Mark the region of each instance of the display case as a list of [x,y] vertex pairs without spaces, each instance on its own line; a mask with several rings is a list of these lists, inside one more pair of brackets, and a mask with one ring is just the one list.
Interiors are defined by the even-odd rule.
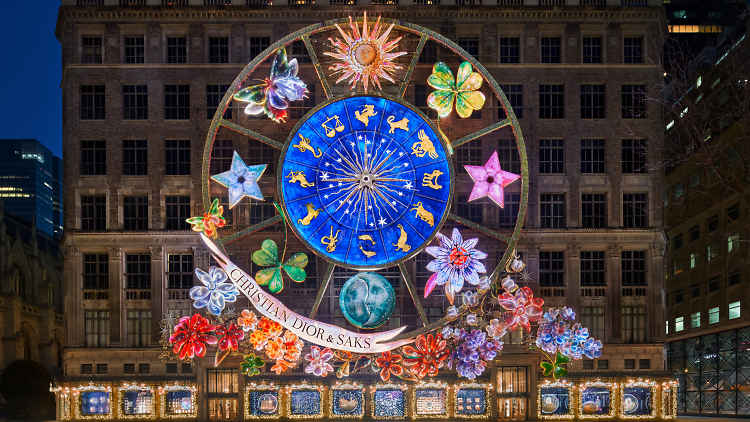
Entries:
[[322,402],[323,394],[323,386],[306,383],[287,386],[285,388],[286,396],[286,417],[298,419],[301,418],[307,419],[312,418],[323,418],[323,412]]
[[491,384],[487,383],[472,383],[459,383],[454,386],[454,416],[457,418],[489,418],[491,414],[490,397]]
[[79,420],[94,419],[112,419],[111,409],[112,389],[110,385],[99,385],[89,384],[89,385],[74,387],[73,394],[75,401],[73,419]]
[[438,381],[436,382],[421,382],[414,385],[412,392],[412,417],[420,419],[423,418],[448,418],[450,411],[449,396],[450,398],[450,387],[444,382]]
[[406,416],[406,395],[408,386],[406,385],[391,383],[380,384],[370,387],[371,395],[371,414],[374,419],[404,419]]
[[572,419],[575,415],[575,409],[573,405],[573,394],[574,388],[572,384],[565,380],[560,380],[552,381],[546,380],[538,385],[537,408],[537,415],[539,419]]
[[246,385],[244,394],[245,410],[244,409],[245,419],[278,419],[281,415],[281,402],[280,387],[272,383],[253,383]]
[[609,419],[614,418],[617,414],[617,409],[616,405],[618,384],[614,382],[605,382],[598,380],[593,381],[584,381],[579,384],[578,405],[578,419]]
[[161,398],[160,413],[162,418],[197,418],[197,407],[196,396],[197,388],[193,385],[184,385],[177,384],[158,387]]
[[117,407],[117,415],[118,419],[155,419],[156,415],[154,389],[150,386],[145,384],[133,384],[125,383],[117,389],[118,404]]
[[652,419],[657,417],[657,409],[656,402],[658,398],[659,392],[658,386],[656,381],[638,379],[621,384],[620,403],[620,408],[619,417],[623,419]]

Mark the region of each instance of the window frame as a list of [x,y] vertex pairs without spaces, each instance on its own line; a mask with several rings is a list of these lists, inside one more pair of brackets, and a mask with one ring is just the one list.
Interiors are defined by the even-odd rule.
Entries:
[[191,117],[191,84],[178,83],[176,84],[164,84],[164,120],[190,121]]
[[[554,83],[552,84],[542,84],[538,85],[538,96],[539,119],[546,120],[561,120],[565,119],[565,88],[563,83]],[[547,96],[550,97],[545,100],[543,96]]]
[[106,176],[107,172],[107,140],[84,140],[86,139],[80,141],[81,154],[80,159],[80,176]]
[[[541,193],[539,201],[540,207],[540,228],[563,228],[567,227],[566,222],[566,198],[564,193]],[[558,209],[562,211],[562,215],[556,215],[555,211]],[[547,209],[544,207],[550,207]]]
[[[88,121],[92,120],[97,121],[97,120],[102,121],[106,120],[106,84],[86,84],[84,85],[79,85],[79,91],[80,95],[79,100],[79,120],[84,120]],[[84,92],[84,88],[91,89],[91,92]],[[101,92],[96,91],[101,88]]]
[[579,85],[580,99],[580,118],[586,120],[602,120],[607,118],[607,109],[606,88],[606,84],[602,83],[588,83]]
[[[191,176],[191,155],[190,139],[165,139],[165,176]],[[185,153],[187,156],[187,161],[183,161]],[[170,161],[170,158],[175,158],[174,162]],[[174,143],[173,146],[169,143]]]

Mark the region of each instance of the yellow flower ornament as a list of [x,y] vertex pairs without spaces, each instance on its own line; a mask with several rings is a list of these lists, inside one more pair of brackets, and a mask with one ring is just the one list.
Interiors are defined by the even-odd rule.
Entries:
[[459,67],[455,82],[450,68],[444,62],[436,62],[433,68],[433,72],[428,78],[428,84],[437,90],[428,95],[428,105],[437,111],[440,117],[447,117],[451,112],[455,101],[457,114],[462,118],[466,118],[470,116],[473,110],[480,110],[485,102],[485,96],[480,90],[483,80],[480,73],[474,72],[470,62],[463,62]]

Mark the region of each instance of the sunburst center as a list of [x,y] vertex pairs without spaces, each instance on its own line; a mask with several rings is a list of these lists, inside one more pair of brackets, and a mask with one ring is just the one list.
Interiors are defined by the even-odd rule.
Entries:
[[363,43],[356,47],[355,52],[355,57],[358,63],[364,66],[368,66],[374,63],[377,59],[377,52],[376,48],[373,44],[367,43]]

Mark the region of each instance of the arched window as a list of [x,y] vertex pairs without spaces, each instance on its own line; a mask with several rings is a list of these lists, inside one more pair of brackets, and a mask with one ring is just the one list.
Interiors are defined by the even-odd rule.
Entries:
[[14,265],[16,272],[14,292],[20,296],[23,301],[27,301],[27,282],[26,278],[24,274],[21,270],[18,265]]
[[21,338],[22,344],[22,351],[21,355],[22,359],[27,359],[32,360],[32,355],[31,342],[29,334],[23,329]]

